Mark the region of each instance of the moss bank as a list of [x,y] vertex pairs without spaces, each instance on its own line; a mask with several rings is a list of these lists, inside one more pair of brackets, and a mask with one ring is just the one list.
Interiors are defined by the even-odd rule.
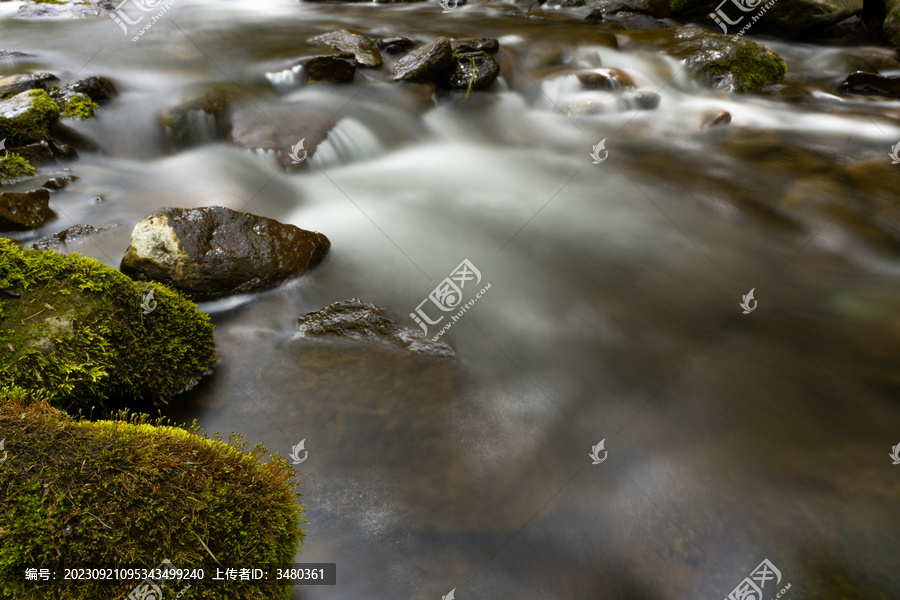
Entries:
[[157,283],[136,283],[118,271],[89,258],[18,248],[11,240],[0,238],[0,385],[15,385],[38,393],[63,409],[110,409],[125,401],[163,401],[197,381],[215,362],[213,328],[207,315],[198,311],[196,305],[177,292]]
[[8,184],[23,180],[36,174],[36,169],[24,158],[18,154],[14,153],[8,153],[0,161],[0,184]]
[[[297,473],[282,457],[268,456],[261,444],[248,451],[246,442],[234,434],[226,441],[206,438],[193,427],[189,430],[147,423],[142,419],[90,422],[75,419],[43,402],[32,400],[19,390],[0,389],[0,439],[5,439],[6,460],[0,462],[0,597],[22,600],[61,598],[68,600],[122,600],[139,581],[107,583],[60,581],[64,568],[132,565],[152,569],[168,558],[178,569],[206,567],[206,581],[193,583],[185,599],[290,599],[291,585],[211,582],[216,564],[236,568],[291,564],[303,538],[303,509],[290,478]],[[25,582],[25,568],[57,569],[57,580],[44,583]],[[165,589],[164,598],[172,599],[183,584]]]

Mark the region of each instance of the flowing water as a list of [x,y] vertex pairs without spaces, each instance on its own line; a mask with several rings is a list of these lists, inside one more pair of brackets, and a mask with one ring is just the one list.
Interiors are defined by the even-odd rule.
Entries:
[[[294,598],[321,599],[460,597],[558,600],[723,598],[766,557],[779,568],[788,598],[899,598],[900,471],[886,455],[900,440],[896,356],[900,346],[900,272],[895,254],[866,242],[833,211],[790,211],[778,199],[829,184],[829,173],[849,164],[869,164],[873,186],[897,190],[897,175],[886,154],[900,137],[900,102],[837,96],[835,86],[861,63],[891,64],[894,55],[878,48],[839,48],[770,42],[787,60],[800,100],[720,94],[695,85],[676,61],[629,46],[622,36],[619,51],[591,41],[591,27],[576,20],[528,20],[503,5],[474,4],[443,14],[437,4],[343,5],[258,1],[180,0],[134,43],[109,19],[23,21],[13,18],[18,3],[0,4],[1,46],[36,55],[0,72],[52,71],[64,81],[97,73],[115,80],[121,93],[92,120],[74,126],[101,147],[67,166],[81,179],[52,200],[59,219],[20,239],[48,234],[75,223],[123,225],[72,249],[118,266],[132,225],[158,207],[223,205],[323,232],[332,240],[331,254],[314,272],[270,292],[200,306],[214,317],[219,365],[198,387],[174,400],[168,414],[214,433],[235,431],[284,455],[305,438],[309,459],[297,467],[310,525],[298,562],[337,562],[338,585],[299,587]],[[310,51],[307,36],[342,27],[360,28],[372,35],[498,37],[503,74],[490,93],[438,94],[436,108],[422,112],[382,71],[360,70],[353,85],[302,87],[288,66]],[[176,153],[166,140],[159,114],[202,83],[235,83],[263,115],[281,115],[300,105],[339,116],[338,124],[301,173],[281,173],[272,157],[211,139],[212,123],[196,118],[195,133],[212,141]],[[444,336],[458,351],[458,360],[422,358],[391,347],[289,341],[300,315],[353,296],[385,307],[406,327],[417,327],[408,315],[465,258],[491,287]],[[581,91],[565,68],[602,66],[625,69],[641,90],[660,93],[660,108],[641,111],[609,94]],[[701,131],[703,116],[724,109],[732,115],[731,125]],[[596,466],[587,454],[603,439],[609,458]],[[746,315],[737,304],[753,287],[758,307]],[[595,165],[588,153],[603,139],[609,159]],[[566,115],[559,108],[592,104],[592,114]]]

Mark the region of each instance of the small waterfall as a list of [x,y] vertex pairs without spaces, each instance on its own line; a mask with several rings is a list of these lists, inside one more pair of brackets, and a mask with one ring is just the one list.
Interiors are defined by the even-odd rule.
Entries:
[[351,118],[344,118],[329,132],[327,137],[317,148],[310,160],[314,166],[323,167],[369,159],[381,155],[385,149],[379,138],[370,130],[358,120]]
[[266,78],[279,93],[283,93],[297,87],[298,83],[301,79],[300,75],[303,70],[303,66],[299,64],[289,68],[276,71],[270,71],[265,73]]

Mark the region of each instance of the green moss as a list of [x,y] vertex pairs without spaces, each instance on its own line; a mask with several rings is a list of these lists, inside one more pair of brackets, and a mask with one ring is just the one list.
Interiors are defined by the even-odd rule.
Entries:
[[745,41],[736,51],[736,56],[726,60],[712,61],[705,66],[700,73],[711,80],[718,76],[733,74],[743,92],[758,92],[764,87],[780,82],[787,70],[787,65],[783,59],[764,45]]
[[44,90],[33,90],[26,93],[33,99],[31,108],[22,115],[12,118],[0,117],[0,139],[6,139],[8,144],[13,146],[30,144],[41,140],[50,138],[50,130],[59,118],[59,108]]
[[70,100],[61,114],[61,118],[70,118],[83,120],[93,117],[94,111],[100,106],[85,95],[79,94],[74,97]]
[[14,153],[8,153],[4,158],[0,159],[0,184],[5,184],[12,183],[26,179],[36,174],[36,170],[28,161],[18,154]]
[[[207,315],[197,311],[196,305],[174,290],[157,283],[136,283],[118,271],[89,258],[19,248],[11,241],[0,237],[0,290],[12,290],[12,295],[0,292],[0,385],[16,385],[38,393],[60,407],[107,410],[117,405],[143,401],[162,401],[197,381],[215,362],[213,328]],[[150,290],[155,297],[155,310],[145,315],[140,306]]]
[[59,0],[35,0],[33,1],[37,4],[66,4],[66,2]]
[[[6,460],[0,463],[0,597],[27,600],[62,598],[69,600],[122,599],[139,581],[106,584],[62,582],[63,568],[94,566],[154,568],[166,557],[178,568],[205,568],[205,581],[193,584],[185,599],[290,599],[292,586],[212,582],[216,566],[269,568],[290,565],[303,539],[304,509],[291,478],[297,474],[284,458],[268,455],[262,444],[249,449],[239,435],[209,439],[193,425],[188,430],[148,421],[147,416],[120,415],[117,420],[93,422],[77,420],[17,389],[0,389],[0,439],[5,439]],[[23,575],[27,567],[56,569],[56,582],[26,582]],[[171,600],[184,583],[171,586],[163,597]]]

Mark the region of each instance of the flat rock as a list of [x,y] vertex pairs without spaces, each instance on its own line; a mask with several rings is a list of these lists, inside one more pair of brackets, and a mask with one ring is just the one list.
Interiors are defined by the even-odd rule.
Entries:
[[427,339],[421,331],[401,327],[374,304],[366,303],[355,297],[347,300],[336,302],[316,311],[307,314],[298,319],[298,330],[291,340],[331,338],[361,342],[395,344],[419,355],[437,357],[455,357],[456,353],[448,343]]
[[868,72],[858,71],[849,75],[840,86],[839,90],[842,94],[861,95],[870,95],[899,98],[900,96],[900,77],[888,77]]
[[365,67],[379,67],[382,63],[382,57],[376,44],[364,34],[358,31],[342,29],[314,36],[307,39],[308,43],[314,44],[327,45],[343,53],[352,53],[358,65]]
[[8,231],[20,229],[30,229],[38,227],[47,220],[56,216],[49,206],[50,192],[44,188],[21,193],[9,192],[0,192],[0,231]]
[[197,300],[206,300],[271,288],[290,278],[299,276],[322,261],[330,247],[330,241],[323,235],[270,219],[221,207],[214,206],[196,209],[168,208],[159,210],[138,223],[132,231],[131,242],[121,263],[121,271],[136,280],[151,280],[168,284]]

